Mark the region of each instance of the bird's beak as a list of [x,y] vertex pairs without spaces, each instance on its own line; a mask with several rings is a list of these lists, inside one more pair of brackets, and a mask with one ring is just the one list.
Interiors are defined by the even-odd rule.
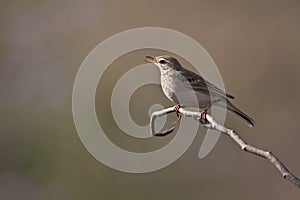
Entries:
[[156,61],[155,57],[151,56],[145,56],[145,60],[148,62],[152,63],[156,63]]

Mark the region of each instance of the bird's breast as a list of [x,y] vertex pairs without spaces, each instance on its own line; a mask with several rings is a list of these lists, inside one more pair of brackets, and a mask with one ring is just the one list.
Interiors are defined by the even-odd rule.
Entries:
[[179,103],[177,98],[175,94],[176,93],[176,89],[174,84],[176,83],[174,81],[171,77],[167,76],[163,76],[162,74],[161,79],[161,86],[164,93],[167,98],[172,101],[176,103]]
[[208,105],[210,100],[210,99],[209,95],[200,93],[201,92],[195,92],[188,83],[182,75],[178,73],[170,73],[166,74],[162,74],[161,77],[161,83],[162,89],[167,98],[172,101],[183,106],[200,107],[204,107]]

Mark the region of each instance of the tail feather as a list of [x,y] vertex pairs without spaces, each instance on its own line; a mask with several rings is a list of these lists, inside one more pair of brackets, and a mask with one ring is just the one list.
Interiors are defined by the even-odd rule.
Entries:
[[218,104],[224,107],[226,104],[227,109],[236,114],[244,120],[248,125],[248,126],[252,127],[256,124],[255,123],[254,119],[253,119],[249,116],[243,112],[229,101],[228,99],[227,102],[228,103],[222,102],[223,103],[219,102],[222,104]]

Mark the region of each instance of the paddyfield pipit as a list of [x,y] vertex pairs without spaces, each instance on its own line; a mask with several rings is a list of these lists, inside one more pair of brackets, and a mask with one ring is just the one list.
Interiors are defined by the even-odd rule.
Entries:
[[[161,86],[164,93],[168,99],[174,102],[180,106],[193,107],[198,107],[205,110],[209,109],[212,104],[226,108],[232,112],[236,114],[246,121],[249,126],[253,127],[255,124],[254,120],[239,109],[230,102],[229,99],[234,99],[234,97],[219,88],[213,84],[209,82],[199,75],[182,67],[178,60],[173,57],[169,56],[146,56],[145,58],[147,62],[153,63],[159,67],[161,75]],[[192,99],[193,95],[196,96],[198,102],[196,103]]]

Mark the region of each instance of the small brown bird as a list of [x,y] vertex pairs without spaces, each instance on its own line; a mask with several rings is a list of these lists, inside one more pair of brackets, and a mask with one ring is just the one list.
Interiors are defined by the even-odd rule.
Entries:
[[[161,86],[164,93],[167,97],[170,100],[181,106],[194,107],[198,107],[206,110],[209,109],[212,104],[226,108],[232,112],[236,114],[246,121],[249,126],[252,127],[255,125],[255,121],[251,117],[247,115],[231,103],[228,99],[234,99],[233,96],[220,89],[216,86],[209,82],[199,75],[182,67],[178,60],[173,57],[169,56],[159,56],[155,57],[151,56],[146,56],[145,58],[147,62],[153,63],[159,67],[161,75]],[[196,105],[192,98],[195,94],[198,101]]]

